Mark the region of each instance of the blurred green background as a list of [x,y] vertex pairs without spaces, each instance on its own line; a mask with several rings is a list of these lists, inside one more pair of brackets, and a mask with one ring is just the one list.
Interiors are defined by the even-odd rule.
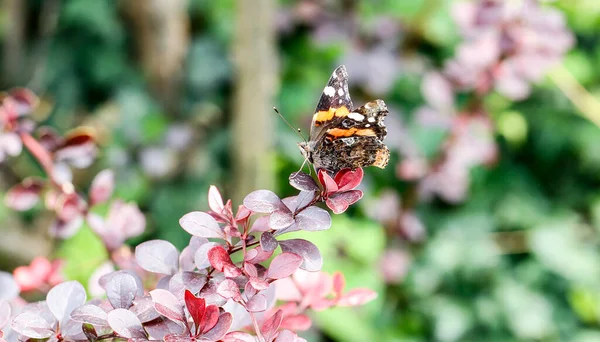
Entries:
[[[387,143],[393,154],[387,169],[367,169],[363,189],[366,196],[346,213],[335,217],[332,230],[304,235],[321,247],[327,271],[341,270],[346,276],[350,287],[370,287],[380,294],[377,300],[362,308],[343,308],[316,314],[318,324],[305,335],[311,341],[600,341],[600,104],[600,0],[541,1],[538,5],[562,12],[575,39],[572,49],[519,101],[492,90],[480,99],[491,125],[483,130],[484,140],[472,137],[465,143],[474,149],[491,148],[493,156],[470,166],[465,175],[439,175],[432,195],[427,197],[428,178],[404,176],[415,154],[434,161],[448,146],[450,131],[424,123],[419,111],[427,100],[422,93],[422,81],[429,72],[443,68],[464,38],[451,14],[459,1],[443,0],[238,1],[230,0],[3,0],[0,12],[1,57],[1,87],[28,86],[43,98],[34,118],[63,132],[82,124],[97,129],[101,153],[93,167],[75,172],[75,183],[84,190],[98,170],[111,167],[117,174],[117,196],[138,203],[149,220],[146,234],[129,242],[133,245],[151,237],[166,239],[182,248],[190,238],[177,224],[179,217],[192,210],[207,210],[206,192],[213,183],[237,203],[253,188],[275,189],[281,196],[294,194],[286,179],[303,161],[296,144],[299,139],[270,109],[273,105],[307,134],[313,109],[333,68],[346,63],[355,106],[380,97],[390,106]],[[74,263],[83,251],[93,254],[94,236],[85,228],[72,241],[60,244],[45,237],[52,217],[38,209],[20,215],[0,207],[0,269],[10,270],[37,255],[61,255]],[[2,192],[28,175],[42,175],[39,168],[26,153],[1,165],[0,181]],[[449,120],[458,117],[474,97],[470,92],[460,92]],[[467,148],[455,153],[475,153]]]

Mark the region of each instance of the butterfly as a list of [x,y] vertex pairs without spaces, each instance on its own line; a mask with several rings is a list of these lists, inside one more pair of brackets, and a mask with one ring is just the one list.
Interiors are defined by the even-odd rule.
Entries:
[[308,141],[297,143],[303,156],[314,166],[315,170],[324,169],[333,174],[344,168],[356,169],[371,166],[385,168],[389,160],[389,150],[383,141],[388,133],[383,120],[388,113],[387,107],[383,100],[378,99],[367,103],[356,109],[353,106],[348,87],[348,76],[345,66],[341,65],[335,69],[322,93],[313,117]]

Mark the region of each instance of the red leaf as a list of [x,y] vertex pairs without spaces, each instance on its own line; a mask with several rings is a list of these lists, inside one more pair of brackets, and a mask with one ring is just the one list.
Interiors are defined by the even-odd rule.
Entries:
[[202,340],[217,341],[221,341],[222,339],[230,328],[233,321],[233,317],[230,313],[226,312],[218,316],[218,320],[214,326],[209,330],[205,332],[201,339]]
[[326,200],[326,205],[336,214],[340,214],[347,210],[350,205],[356,202],[361,199],[363,195],[362,191],[358,190],[351,190],[343,192],[334,194]]
[[199,328],[199,333],[202,334],[208,331],[214,327],[217,323],[219,319],[219,308],[215,305],[210,305],[206,307],[203,320],[199,323],[200,330]]
[[336,183],[332,177],[325,170],[321,169],[320,171],[319,169],[318,177],[319,181],[323,186],[325,190],[325,192],[330,193],[336,192],[338,191],[338,187]]
[[206,303],[204,298],[198,298],[193,295],[188,289],[185,292],[184,298],[186,306],[196,326],[196,330],[199,327],[204,317],[206,309]]
[[363,169],[359,168],[355,170],[345,169],[341,170],[335,175],[334,180],[338,187],[339,192],[351,190],[357,187],[361,182],[363,178],[364,174]]
[[268,269],[266,277],[273,279],[278,279],[287,277],[294,273],[302,263],[303,261],[302,257],[296,254],[290,253],[281,253],[273,259]]
[[211,265],[218,271],[223,272],[226,266],[230,266],[234,264],[233,263],[228,253],[222,246],[218,245],[210,249],[208,253],[208,258]]
[[278,329],[281,324],[283,315],[281,310],[276,311],[271,317],[264,322],[260,330],[265,339],[269,341],[274,337]]
[[92,183],[89,191],[90,205],[93,205],[107,201],[112,195],[114,188],[114,173],[110,170],[106,169],[97,174]]

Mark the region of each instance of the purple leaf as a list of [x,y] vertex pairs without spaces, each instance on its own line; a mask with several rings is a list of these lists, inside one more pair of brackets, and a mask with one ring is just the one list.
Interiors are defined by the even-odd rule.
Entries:
[[327,199],[326,203],[329,208],[336,214],[340,214],[347,210],[350,205],[356,202],[361,199],[363,195],[362,191],[358,190],[353,190],[334,194]]
[[89,191],[89,195],[90,205],[93,205],[105,202],[111,197],[114,189],[114,173],[112,170],[106,169],[97,174],[92,183]]
[[84,304],[86,300],[86,292],[82,285],[76,281],[68,281],[55,286],[47,293],[46,301],[49,309],[59,322],[59,324],[65,324],[70,318],[71,312],[76,308]]
[[211,266],[208,257],[208,253],[213,247],[218,246],[218,244],[214,242],[208,242],[208,243],[201,245],[196,252],[194,256],[194,260],[196,267],[200,270],[207,268]]
[[160,318],[144,324],[145,329],[149,335],[149,339],[152,341],[159,341],[166,340],[166,335],[172,335],[174,336],[183,334],[185,332],[185,328],[178,324],[170,320],[160,317]]
[[300,208],[308,206],[314,199],[316,195],[316,192],[301,191],[297,196],[288,197],[283,199],[284,204],[293,212],[295,212]]
[[150,240],[152,241],[147,241],[137,246],[135,252],[136,261],[140,267],[150,272],[169,275],[175,274],[178,270],[179,254],[175,246],[174,246],[169,242],[162,240]]
[[265,251],[267,252],[271,252],[275,250],[277,248],[278,244],[277,240],[272,236],[274,235],[268,232],[264,232],[261,236],[260,243],[261,248]]
[[184,215],[179,221],[182,228],[190,234],[195,236],[207,238],[225,238],[225,235],[223,231],[216,220],[210,215],[204,212],[196,211]]
[[295,272],[302,263],[303,261],[302,257],[296,254],[284,252],[275,257],[272,261],[268,269],[266,276],[267,278],[276,279],[284,278],[289,276]]
[[43,188],[44,184],[42,180],[34,178],[27,178],[21,183],[14,186],[7,191],[5,198],[5,205],[13,210],[24,211],[31,209],[39,202],[41,192]]
[[11,317],[11,307],[7,300],[0,300],[0,330],[8,323]]
[[246,304],[246,309],[250,312],[262,312],[266,310],[267,308],[267,302],[266,297],[262,294],[256,294],[256,295],[249,299]]
[[217,288],[217,293],[223,297],[227,299],[233,298],[234,300],[239,301],[240,297],[240,292],[238,286],[233,280],[229,279],[226,279],[222,282],[221,282]]
[[108,325],[107,318],[107,313],[101,308],[95,305],[90,304],[86,304],[77,308],[72,311],[70,316],[73,321],[81,323],[86,323],[95,325],[106,326]]
[[277,210],[272,213],[269,217],[269,227],[276,230],[283,229],[288,227],[295,222],[292,214],[286,206],[285,210]]
[[262,213],[271,213],[276,210],[285,207],[281,200],[276,194],[271,191],[267,190],[256,190],[245,197],[243,201],[244,206],[249,209],[255,212]]
[[299,268],[307,271],[314,272],[321,270],[323,264],[323,260],[321,256],[320,252],[316,246],[312,243],[306,240],[300,239],[292,239],[288,240],[279,241],[282,251],[296,254],[302,257],[303,261]]
[[182,251],[180,255],[179,262],[181,269],[185,271],[193,271],[196,266],[194,260],[196,251],[204,244],[208,243],[208,239],[200,237],[192,236],[188,245]]
[[176,322],[185,322],[185,316],[183,308],[183,304],[170,292],[166,290],[158,289],[154,289],[150,293],[155,304],[155,310],[169,319]]
[[16,297],[19,293],[19,288],[13,277],[11,273],[0,271],[0,300],[11,300]]
[[18,333],[27,337],[32,338],[41,339],[48,338],[54,334],[54,329],[45,319],[38,315],[32,312],[25,312],[20,314],[12,321],[11,328]]
[[116,309],[108,313],[107,318],[109,324],[112,329],[118,334],[122,337],[129,338],[139,338],[143,339],[148,337],[140,321],[136,315],[132,312],[125,309]]
[[319,208],[315,206],[311,206],[302,211],[296,215],[296,223],[301,230],[310,231],[317,231],[326,230],[331,227],[331,216],[326,210]]
[[136,282],[136,296],[144,296],[144,291],[143,284],[141,278],[135,273],[131,270],[123,270],[119,271],[110,271],[99,278],[98,282],[101,287],[107,292],[107,285],[111,282],[113,277],[120,275],[122,273],[128,273],[132,277],[133,277]]
[[184,291],[187,289],[194,293],[198,293],[207,282],[207,275],[196,272],[179,272],[173,276],[169,282],[169,290],[178,298],[184,298]]
[[154,308],[154,303],[150,295],[146,295],[142,297],[137,297],[135,301],[133,306],[129,308],[129,311],[135,313],[138,318],[143,323],[149,322],[161,316]]
[[207,339],[211,341],[217,341],[222,339],[225,335],[229,329],[233,321],[233,317],[230,313],[226,312],[219,316],[217,323],[208,331],[203,334],[202,337],[203,339]]
[[121,308],[128,309],[132,305],[138,291],[138,285],[134,276],[125,271],[117,271],[110,279],[110,280],[105,286],[107,297],[113,308]]
[[290,185],[298,190],[305,191],[318,191],[319,187],[313,178],[309,175],[303,172],[299,171],[291,174],[289,180]]

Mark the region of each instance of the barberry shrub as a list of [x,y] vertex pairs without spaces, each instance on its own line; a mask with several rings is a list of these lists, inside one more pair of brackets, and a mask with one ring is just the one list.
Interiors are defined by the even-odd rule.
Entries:
[[[0,273],[0,340],[79,340],[98,341],[116,339],[183,341],[305,341],[296,334],[312,326],[307,310],[322,310],[336,306],[357,306],[373,300],[377,294],[367,288],[344,291],[345,281],[341,273],[330,275],[321,271],[323,261],[317,246],[304,239],[281,239],[285,234],[296,231],[321,231],[331,228],[331,217],[328,211],[315,205],[322,202],[336,214],[342,213],[363,196],[356,188],[363,178],[363,169],[339,171],[335,176],[319,169],[317,180],[302,171],[290,175],[290,184],[299,191],[298,195],[282,199],[270,190],[258,190],[248,194],[235,211],[231,200],[224,201],[217,187],[211,186],[208,192],[209,211],[191,211],[179,220],[180,226],[191,235],[189,244],[181,251],[166,240],[145,241],[132,250],[124,244],[126,239],[141,234],[146,226],[144,216],[135,204],[113,199],[105,217],[95,214],[93,207],[112,200],[114,187],[114,174],[108,170],[100,172],[93,181],[87,194],[78,191],[71,181],[70,167],[88,167],[97,152],[90,130],[80,129],[63,138],[45,126],[37,129],[27,117],[38,100],[28,90],[17,90],[6,96],[0,109],[5,152],[2,156],[16,155],[25,146],[46,172],[47,179],[27,178],[7,192],[5,203],[15,210],[29,210],[44,198],[44,208],[55,212],[56,219],[50,228],[51,235],[63,239],[72,236],[85,220],[103,242],[110,259],[95,271],[88,284],[88,292],[78,281],[64,281],[60,272],[63,262],[38,258],[29,265],[17,268],[13,274]],[[47,294],[45,301],[26,303],[19,295],[19,291],[25,292],[34,290]]]

